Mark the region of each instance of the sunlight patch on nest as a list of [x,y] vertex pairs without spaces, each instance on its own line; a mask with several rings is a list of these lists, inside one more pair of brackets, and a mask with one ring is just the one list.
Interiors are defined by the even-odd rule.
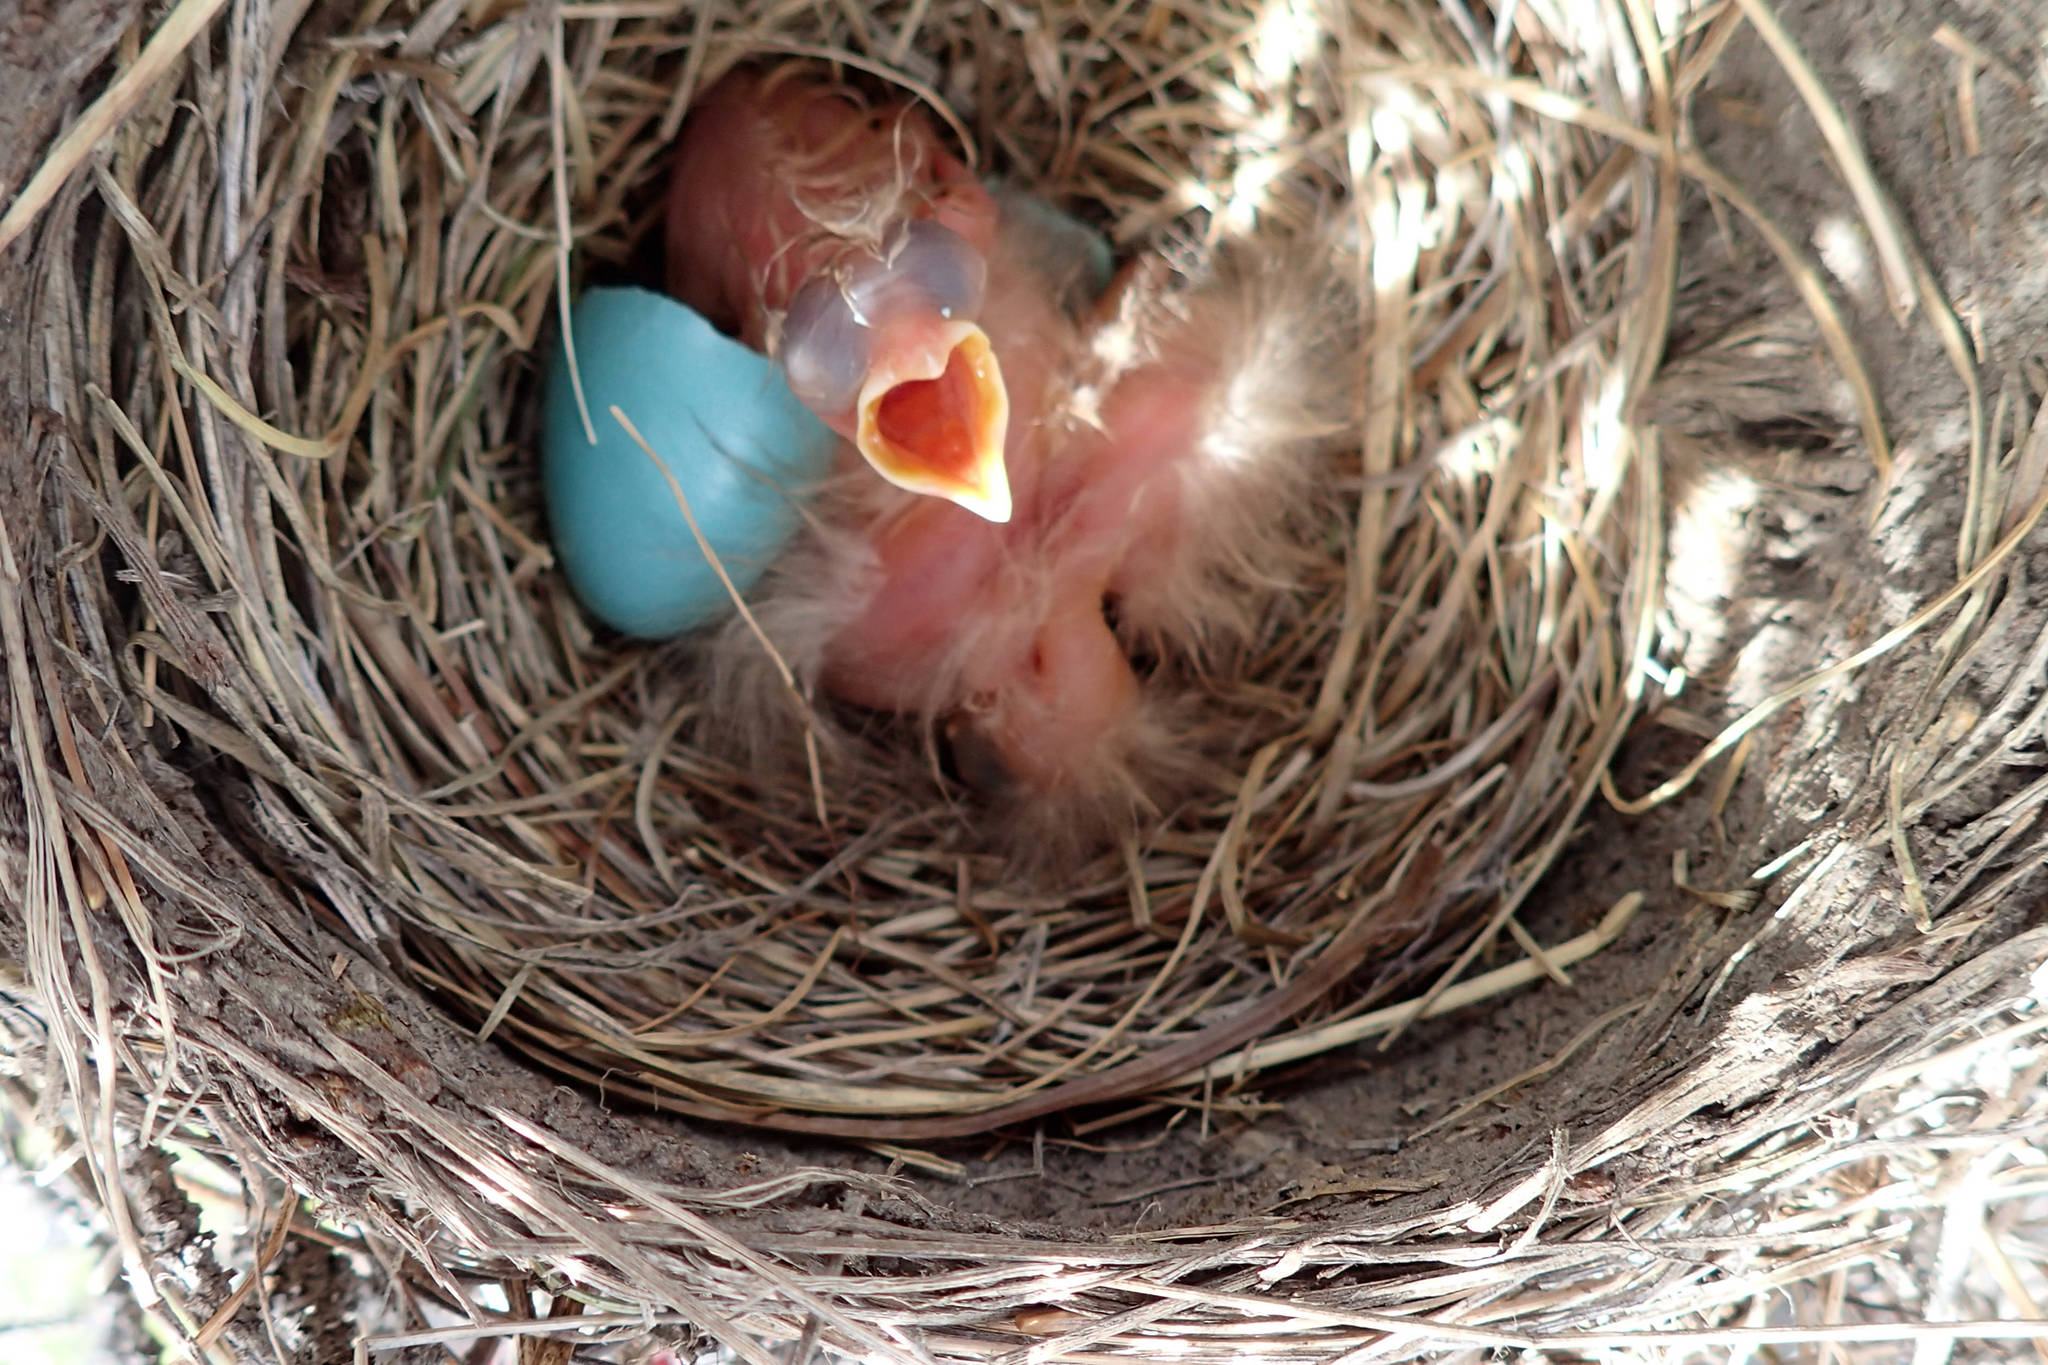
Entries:
[[1322,14],[1301,0],[1268,0],[1248,28],[1243,45],[1249,61],[1239,84],[1217,86],[1212,94],[1218,108],[1240,126],[1219,151],[1228,168],[1219,190],[1206,181],[1187,184],[1182,194],[1211,213],[1210,233],[1217,240],[1241,240],[1255,231],[1285,179],[1294,171],[1302,155],[1299,145],[1307,120],[1301,105],[1303,72],[1331,39]]
[[1867,308],[1882,304],[1881,285],[1867,236],[1859,220],[1840,214],[1828,214],[1818,222],[1813,233],[1815,251],[1822,263],[1852,298]]
[[1327,40],[1327,31],[1312,0],[1267,0],[1252,27],[1248,46],[1261,89],[1270,94],[1282,90],[1299,75]]
[[1762,489],[1748,473],[1726,464],[1707,470],[1684,491],[1673,510],[1668,535],[1669,559],[1667,578],[1672,593],[1672,609],[1687,640],[1686,665],[1694,673],[1705,670],[1721,659],[1728,645],[1726,608],[1735,600],[1746,575],[1755,540],[1746,522],[1762,496]]
[[1580,438],[1583,444],[1581,471],[1590,494],[1596,498],[1610,497],[1619,492],[1639,440],[1624,411],[1631,393],[1626,377],[1617,369],[1608,369],[1595,375],[1593,387],[1580,417]]

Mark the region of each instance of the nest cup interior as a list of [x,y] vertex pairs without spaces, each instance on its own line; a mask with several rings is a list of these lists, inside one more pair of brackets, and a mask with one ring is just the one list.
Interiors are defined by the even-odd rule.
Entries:
[[[95,392],[98,496],[126,506],[137,551],[212,604],[230,656],[205,678],[125,566],[108,563],[110,626],[129,639],[127,688],[154,742],[244,816],[237,829],[339,931],[390,959],[466,1026],[618,1101],[854,1137],[933,1138],[1087,1100],[1088,1122],[1196,1102],[1211,1114],[1256,1103],[1260,1068],[1400,1029],[1448,986],[1501,966],[1514,911],[1559,853],[1632,713],[1658,552],[1630,410],[1647,377],[1671,204],[1652,170],[1430,70],[1532,72],[1548,86],[1625,104],[1612,73],[1559,55],[1531,6],[1495,36],[1430,3],[1354,13],[1307,5],[1111,10],[1092,18],[936,4],[648,15],[626,6],[443,6],[401,31],[387,13],[318,9],[278,42],[273,75],[200,90],[210,116],[281,101],[229,217],[201,197],[227,154],[170,91],[116,138],[99,186],[115,205],[87,245],[96,320],[110,339]],[[930,771],[911,727],[794,748],[786,765],[748,770],[717,745],[679,646],[620,641],[582,613],[551,560],[533,440],[538,374],[560,304],[588,278],[646,273],[672,141],[694,94],[732,65],[792,57],[942,109],[964,152],[1105,229],[1119,249],[1199,263],[1218,250],[1301,251],[1336,242],[1362,347],[1346,382],[1355,425],[1316,474],[1307,566],[1242,650],[1171,680],[1215,719],[1212,783],[1048,888],[981,851],[975,802]],[[1257,1031],[1285,1036],[1263,1052],[1228,1022],[1299,981],[1314,981]],[[240,262],[205,306],[192,308],[190,263],[216,248]],[[171,336],[212,380],[166,401]]]

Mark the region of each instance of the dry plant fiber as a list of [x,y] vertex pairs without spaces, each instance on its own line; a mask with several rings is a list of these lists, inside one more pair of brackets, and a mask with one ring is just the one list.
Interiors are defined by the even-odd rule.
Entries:
[[[1793,704],[1944,624],[1938,675],[1990,666],[1974,642],[2038,625],[2000,577],[2041,513],[2038,442],[2001,461],[1962,332],[1839,116],[1762,3],[1153,5],[468,3],[184,3],[119,33],[107,71],[0,215],[9,307],[33,320],[0,356],[8,414],[29,412],[0,497],[0,607],[20,808],[7,811],[5,941],[38,1008],[6,1028],[61,1096],[138,1295],[190,1354],[281,1355],[311,1342],[192,1261],[145,1154],[168,1141],[243,1186],[260,1265],[313,1233],[378,1267],[394,1303],[360,1355],[490,1336],[542,1342],[685,1323],[753,1362],[792,1341],[876,1359],[1378,1359],[1436,1347],[1563,1349],[1684,1313],[1711,1327],[1763,1289],[1875,1256],[1883,1238],[1825,1216],[1758,1241],[1810,1113],[1903,1080],[1899,1069],[2021,1001],[2040,942],[1995,896],[2021,850],[1986,832],[1967,866],[1930,892],[1907,831],[1988,762],[1987,726],[2037,725],[2018,683],[1937,751],[1891,767],[1876,846],[1902,870],[1902,905],[1927,933],[1829,990],[1921,989],[1843,1040],[1807,1088],[1678,1133],[1696,1110],[1769,1091],[1790,1060],[1701,1033],[1690,1066],[1600,1097],[1456,1190],[1330,1174],[1233,1206],[1234,1169],[1166,1180],[1158,1193],[1222,1183],[1206,1217],[1126,1235],[973,1173],[1002,1155],[1043,1176],[1044,1144],[1171,1146],[1255,1132],[1277,1104],[1270,1074],[1526,988],[1553,993],[1630,929],[1641,887],[1543,944],[1526,908],[1597,800],[1625,731],[1675,674],[1664,581],[1667,434],[1650,407],[1678,296],[1684,186],[1704,187],[1777,257],[1839,373],[1877,481],[1897,472],[1852,335],[1794,241],[1690,144],[1684,112],[1740,31],[1761,35],[1815,111],[1898,307],[1932,319],[1966,384],[1973,442],[1957,571],[1896,624],[1769,695],[1651,798],[1667,799]],[[842,728],[750,771],[707,734],[686,651],[616,640],[585,619],[553,568],[531,452],[537,359],[566,300],[588,279],[644,273],[669,148],[694,95],[736,63],[794,59],[929,101],[975,158],[1099,224],[1123,252],[1162,248],[1195,269],[1214,252],[1335,240],[1354,334],[1348,437],[1317,476],[1303,579],[1234,657],[1187,681],[1214,722],[1209,785],[1047,891],[982,852],[958,792],[902,758],[906,736]],[[1679,961],[1651,994],[1606,1001],[1506,1094],[1614,1035],[1653,1050],[1681,1010],[1711,1002],[1751,948]],[[1797,854],[1785,911],[1873,865],[1852,815]],[[1716,1236],[1765,1271],[1704,1276],[1697,1249]],[[1741,1003],[1754,1014],[1813,985],[1796,979]],[[1755,367],[1737,336],[1706,353]],[[917,1178],[979,1191],[952,1204]]]

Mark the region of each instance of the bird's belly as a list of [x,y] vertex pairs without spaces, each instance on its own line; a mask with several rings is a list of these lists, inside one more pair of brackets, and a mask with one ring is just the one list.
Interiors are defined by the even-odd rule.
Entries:
[[821,681],[828,692],[852,704],[884,710],[913,711],[944,705],[964,650],[1001,648],[1005,569],[1008,556],[1003,528],[949,503],[923,498],[874,531],[869,541],[876,584],[859,611],[836,632],[826,647]]

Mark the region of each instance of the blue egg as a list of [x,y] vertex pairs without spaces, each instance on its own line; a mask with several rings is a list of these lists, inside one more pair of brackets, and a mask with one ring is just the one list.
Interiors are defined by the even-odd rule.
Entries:
[[[732,609],[730,597],[693,537],[667,477],[609,412],[614,404],[628,417],[679,484],[704,535],[738,590],[747,590],[788,545],[799,527],[801,504],[829,470],[837,438],[792,395],[774,363],[720,333],[694,311],[665,295],[634,288],[591,288],[576,303],[569,319],[585,403],[580,411],[565,348],[558,340],[546,377],[543,437],[545,492],[556,553],[577,596],[592,613],[622,633],[649,638],[669,637],[712,621]],[[588,411],[594,443],[583,424]]]

